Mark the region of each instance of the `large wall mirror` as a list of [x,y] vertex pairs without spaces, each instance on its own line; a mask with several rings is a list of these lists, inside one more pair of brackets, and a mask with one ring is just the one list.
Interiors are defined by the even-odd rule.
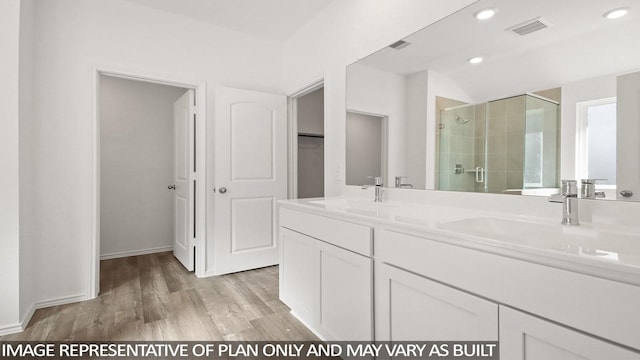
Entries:
[[[409,188],[509,194],[542,195],[557,192],[561,178],[579,179],[598,179],[598,187],[607,193],[607,199],[640,200],[640,20],[640,0],[480,0],[470,6],[347,67],[347,176],[347,185],[361,185],[372,181],[370,177],[382,176],[385,186]],[[491,10],[494,15],[486,19],[482,10]]]

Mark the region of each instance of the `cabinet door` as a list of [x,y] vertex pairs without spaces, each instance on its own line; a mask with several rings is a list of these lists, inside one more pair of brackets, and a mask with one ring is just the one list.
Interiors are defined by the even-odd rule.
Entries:
[[640,360],[640,354],[570,329],[500,305],[500,357],[504,359],[523,360],[604,360],[610,359],[623,360]]
[[281,255],[279,272],[280,280],[280,298],[291,310],[293,314],[308,325],[312,325],[315,318],[315,310],[318,306],[317,295],[319,294],[318,285],[318,272],[317,272],[319,252],[316,246],[316,240],[310,237],[284,228],[280,228],[280,246]]
[[376,341],[498,341],[498,305],[491,302],[428,279],[386,264],[376,263],[375,275],[376,279]]
[[373,278],[372,259],[322,242],[317,243],[320,253],[320,308],[318,325],[320,333],[328,340],[343,341],[369,341],[373,340]]

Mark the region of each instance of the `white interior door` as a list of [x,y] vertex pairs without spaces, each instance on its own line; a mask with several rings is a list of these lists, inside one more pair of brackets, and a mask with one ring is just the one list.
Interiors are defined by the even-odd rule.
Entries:
[[617,190],[617,198],[632,201],[640,201],[640,141],[638,140],[640,137],[640,72],[635,72],[630,74],[622,75],[617,78],[617,162],[616,166]]
[[195,241],[194,206],[195,170],[193,146],[194,132],[194,116],[195,112],[194,101],[194,90],[188,90],[183,96],[174,103],[174,182],[172,186],[174,190],[174,214],[175,228],[173,248],[174,256],[190,271],[194,271],[194,247]]
[[275,228],[276,200],[286,198],[286,134],[286,96],[229,88],[217,88],[216,92],[215,121],[215,155],[214,168],[215,172],[214,219],[214,264],[215,274],[222,274],[278,264],[277,240]]

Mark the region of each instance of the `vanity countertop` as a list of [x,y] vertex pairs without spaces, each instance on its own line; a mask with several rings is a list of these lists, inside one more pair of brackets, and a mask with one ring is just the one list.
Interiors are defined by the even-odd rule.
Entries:
[[640,231],[636,228],[582,222],[580,226],[566,226],[548,218],[527,216],[458,207],[391,201],[376,203],[369,199],[336,197],[289,200],[279,201],[280,206],[331,216],[349,221],[363,221],[382,225],[395,231],[424,236],[429,239],[523,260],[640,286]]

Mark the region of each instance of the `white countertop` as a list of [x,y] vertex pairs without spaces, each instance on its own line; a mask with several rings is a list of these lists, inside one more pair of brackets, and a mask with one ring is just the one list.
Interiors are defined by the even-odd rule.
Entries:
[[556,221],[546,217],[519,216],[514,214],[448,206],[391,201],[376,203],[369,199],[337,197],[289,200],[278,202],[282,206],[328,215],[346,220],[373,222],[381,224],[399,231],[424,236],[433,240],[488,252],[640,286],[640,231],[636,228],[582,222],[579,226],[560,225],[560,212]]

